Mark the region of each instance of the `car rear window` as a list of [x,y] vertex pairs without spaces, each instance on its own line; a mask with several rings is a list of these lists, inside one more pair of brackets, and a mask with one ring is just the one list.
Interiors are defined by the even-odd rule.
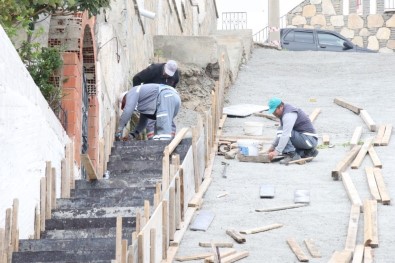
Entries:
[[313,32],[307,32],[299,31],[295,31],[294,36],[294,41],[297,42],[310,43],[314,43]]

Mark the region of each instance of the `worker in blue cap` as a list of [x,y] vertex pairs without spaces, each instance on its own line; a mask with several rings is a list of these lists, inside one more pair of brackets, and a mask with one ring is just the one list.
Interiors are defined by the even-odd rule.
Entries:
[[319,154],[316,148],[318,141],[318,137],[311,121],[307,114],[300,109],[284,102],[278,98],[274,97],[269,100],[268,104],[269,108],[268,112],[280,119],[280,126],[277,131],[277,135],[268,151],[269,159],[272,160],[277,156],[283,155],[285,157],[279,162],[282,164],[287,164],[291,161],[309,157],[315,157]]

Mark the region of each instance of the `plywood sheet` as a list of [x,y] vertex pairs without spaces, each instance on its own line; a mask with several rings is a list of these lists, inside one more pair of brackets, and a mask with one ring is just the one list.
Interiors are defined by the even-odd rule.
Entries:
[[214,212],[207,210],[201,210],[195,218],[191,225],[190,224],[190,229],[198,231],[198,230],[205,231],[207,230],[213,220],[215,216]]

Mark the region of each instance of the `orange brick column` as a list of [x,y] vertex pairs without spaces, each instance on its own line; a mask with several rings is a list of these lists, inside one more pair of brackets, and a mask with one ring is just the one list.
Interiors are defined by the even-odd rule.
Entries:
[[[88,150],[88,154],[96,169],[99,162],[99,104],[97,98],[97,96],[90,96],[89,99],[88,123],[88,142],[89,146]],[[102,175],[98,175],[99,177]]]

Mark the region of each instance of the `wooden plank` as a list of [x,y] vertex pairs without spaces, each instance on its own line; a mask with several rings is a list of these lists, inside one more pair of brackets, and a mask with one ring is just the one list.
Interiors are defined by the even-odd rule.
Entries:
[[358,169],[366,155],[371,145],[373,139],[371,138],[367,139],[366,139],[360,150],[354,160],[351,165],[351,169]]
[[343,250],[345,251],[335,251],[332,255],[332,256],[328,262],[329,263],[349,263],[351,260],[352,256],[352,252],[351,251],[347,251]]
[[5,229],[4,234],[4,250],[7,257],[11,255],[8,254],[10,253],[9,249],[11,242],[12,223],[12,210],[11,208],[7,208],[6,211],[4,229]]
[[45,176],[46,180],[46,201],[45,206],[46,204],[45,215],[45,219],[50,219],[51,217],[51,200],[52,200],[51,196],[52,182],[51,184],[52,179],[51,172],[52,174],[51,163],[50,161],[47,161],[46,164]]
[[382,170],[378,168],[374,168],[373,171],[377,186],[381,199],[382,204],[385,205],[390,205],[390,201],[391,199],[389,195],[389,193],[386,186],[384,182],[384,180],[381,170],[382,172]]
[[211,183],[212,182],[212,178],[210,177],[205,177],[204,181],[203,182],[200,187],[199,191],[191,200],[188,204],[189,207],[196,207],[198,206],[203,195],[206,191],[208,187]]
[[294,238],[288,238],[287,241],[286,241],[292,251],[296,256],[300,262],[309,262],[309,259],[305,254]]
[[213,253],[202,253],[200,254],[191,255],[179,256],[175,257],[175,260],[180,262],[187,261],[195,260],[204,259],[213,255]]
[[169,242],[168,237],[168,204],[167,200],[163,200],[162,203],[162,259],[167,259],[167,251]]
[[181,206],[180,197],[180,179],[178,175],[175,179],[175,220],[176,228],[178,231],[181,227],[180,225],[181,223],[181,210],[184,208]]
[[370,192],[373,198],[379,202],[381,202],[381,197],[379,192],[374,174],[373,169],[372,167],[365,167],[365,171],[367,176],[367,180]]
[[195,192],[196,194],[199,190],[201,183],[200,178],[199,159],[198,161],[199,158],[197,150],[197,144],[198,138],[197,129],[198,128],[194,127],[192,129],[192,143],[193,161],[194,176],[195,188]]
[[68,166],[66,160],[67,159],[62,159],[61,162],[61,198],[70,198],[70,179],[68,170]]
[[373,263],[373,257],[372,248],[370,247],[365,246],[364,251],[364,261],[362,262],[367,263]]
[[307,204],[299,203],[301,204],[296,204],[283,206],[268,208],[259,209],[255,209],[256,212],[267,212],[278,211],[282,210],[298,208],[307,206]]
[[360,207],[361,210],[362,208],[362,202],[358,193],[348,173],[344,172],[343,174],[342,172],[342,181],[350,200],[353,205],[356,205]]
[[[221,255],[220,253],[221,258],[227,257],[227,256],[235,254],[237,251],[234,249],[230,249],[230,250],[223,252],[221,250]],[[204,263],[214,263],[214,255],[211,256],[204,259]]]
[[185,214],[185,218],[181,225],[181,229],[175,233],[174,237],[174,241],[173,241],[169,244],[174,247],[178,247],[183,237],[183,236],[187,229],[191,221],[193,216],[194,216],[195,212],[198,209],[195,207],[191,208],[188,208]]
[[175,149],[186,135],[189,131],[189,127],[184,127],[178,132],[169,144],[168,146],[169,148],[169,154],[173,153],[173,152]]
[[258,112],[260,113],[256,113],[252,114],[255,116],[262,117],[269,119],[273,121],[279,122],[279,119],[276,117],[270,114],[264,113]]
[[322,258],[321,253],[315,243],[314,240],[310,239],[305,239],[304,242],[309,252],[313,258]]
[[373,238],[370,244],[370,247],[375,248],[377,248],[379,245],[378,232],[378,222],[377,201],[375,200],[369,200],[369,201],[371,208],[371,217],[372,227],[372,234]]
[[357,126],[355,130],[350,141],[350,146],[351,148],[356,145],[358,145],[362,134],[362,126]]
[[81,154],[81,160],[82,164],[85,168],[87,173],[87,176],[89,180],[97,180],[98,178],[96,172],[96,171],[90,158],[88,154]]
[[330,143],[330,138],[328,134],[323,134],[322,139],[323,146],[324,145],[329,145]]
[[375,132],[377,130],[377,126],[376,124],[371,117],[367,111],[368,110],[360,110],[360,115],[363,120],[368,127],[369,130],[373,132]]
[[227,256],[221,259],[221,263],[230,263],[235,262],[239,260],[249,256],[249,252],[247,251],[241,251],[243,252],[238,252],[234,254]]
[[4,259],[4,252],[5,254],[4,247],[4,239],[5,235],[4,231],[5,232],[3,228],[0,228],[0,263],[5,263],[3,259]]
[[353,258],[352,263],[361,263],[363,262],[364,246],[365,245],[359,244],[357,245],[356,246],[353,254]]
[[13,251],[17,251],[18,243],[19,245],[18,232],[18,217],[19,205],[19,201],[16,197],[13,201],[12,210],[12,215],[11,234],[11,245],[13,249]]
[[291,161],[285,164],[286,165],[293,164],[297,164],[302,165],[307,163],[308,162],[312,161],[315,158],[313,157],[308,157],[304,158],[299,158],[301,159]]
[[346,101],[346,100],[339,98],[335,98],[334,101],[334,103],[340,106],[348,109],[357,114],[359,114],[362,109],[362,108],[351,103]]
[[321,110],[320,108],[315,108],[317,109],[314,109],[312,113],[311,113],[309,117],[312,123],[313,122],[314,122],[318,115],[320,114]]
[[185,193],[184,176],[184,170],[181,166],[179,170],[180,186],[180,208],[181,206],[180,215],[181,221],[184,221],[185,219],[185,209],[184,211],[185,203]]
[[237,243],[242,244],[240,243],[245,243],[246,241],[245,237],[240,234],[240,233],[233,229],[227,229],[226,232],[226,234],[233,238]]
[[383,136],[382,140],[380,144],[382,146],[388,146],[392,132],[392,128],[393,126],[389,124],[388,123],[385,127],[385,132]]
[[368,153],[372,160],[374,167],[381,168],[382,168],[382,163],[377,154],[373,146],[371,145],[368,150]]
[[51,174],[51,209],[56,209],[56,168],[54,167],[52,167]]
[[373,233],[372,214],[372,208],[370,204],[369,200],[365,200],[363,207],[364,207],[363,220],[364,225],[363,226],[363,243],[365,246],[370,246],[373,240]]
[[115,253],[116,259],[117,262],[121,262],[122,254],[122,218],[121,216],[117,216],[116,221],[116,249]]
[[240,231],[241,234],[254,234],[256,233],[263,232],[279,228],[283,226],[283,224],[280,224],[277,223],[273,224],[265,226],[252,229],[244,230]]
[[360,207],[357,205],[352,205],[351,208],[349,222],[347,235],[345,247],[345,250],[352,251],[356,250],[355,249],[357,238],[358,226],[360,214]]
[[173,186],[172,185],[169,189],[169,230],[169,239],[170,241],[174,240],[174,235],[176,230],[175,213],[175,187]]
[[144,216],[147,221],[149,220],[150,216],[150,204],[149,200],[145,200],[144,203]]
[[336,165],[335,169],[331,171],[331,173],[333,180],[339,180],[339,178],[342,172],[344,172],[347,168],[353,161],[357,155],[361,148],[361,146],[359,145],[355,145],[351,150],[347,152],[346,156]]
[[168,189],[170,181],[170,162],[169,158],[170,158],[169,152],[169,148],[167,145],[164,150],[162,162],[162,192],[164,193]]
[[386,129],[386,125],[380,125],[378,129],[377,135],[376,136],[373,142],[373,145],[376,146],[380,146],[382,142],[384,134]]
[[222,130],[222,129],[227,118],[227,115],[225,114],[223,114],[220,120],[218,129],[221,130]]
[[157,229],[153,228],[151,229],[150,230],[150,263],[155,263],[156,261],[155,254],[156,256],[156,230]]
[[45,226],[46,204],[46,178],[44,177],[43,176],[40,180],[40,228],[43,232],[45,230]]
[[214,247],[229,248],[233,248],[234,244],[231,242],[199,242],[199,246],[202,247],[208,248],[213,246],[212,245],[216,246]]
[[213,220],[215,216],[214,212],[207,210],[200,210],[198,214],[193,221],[190,226],[190,229],[198,231],[198,230],[205,231],[207,230]]
[[138,235],[137,240],[138,238],[138,262],[144,262],[144,249],[145,251],[144,242],[144,237],[143,233],[140,232]]
[[274,198],[275,193],[275,189],[274,185],[266,184],[262,184],[260,187],[260,193],[259,191],[260,198]]

